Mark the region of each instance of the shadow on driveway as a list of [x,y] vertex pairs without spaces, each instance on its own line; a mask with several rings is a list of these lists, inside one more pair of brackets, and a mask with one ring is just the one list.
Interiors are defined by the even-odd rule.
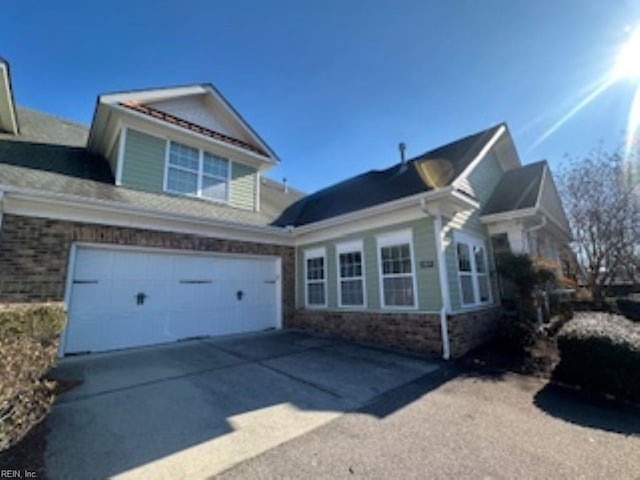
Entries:
[[[82,378],[85,383],[59,397],[49,417],[50,432],[47,447],[47,474],[52,479],[65,478],[204,478],[326,423],[344,413],[361,407],[380,395],[437,370],[438,365],[425,359],[316,337],[296,332],[277,332],[220,339],[210,339],[152,348],[66,359],[56,371],[63,378]],[[401,408],[414,397],[410,391],[394,400],[393,409]],[[384,416],[390,413],[388,408],[384,411],[371,410],[370,415]]]
[[636,436],[640,435],[640,407],[621,403],[549,383],[534,396],[534,404],[539,408],[552,416],[584,427],[595,428],[611,432]]

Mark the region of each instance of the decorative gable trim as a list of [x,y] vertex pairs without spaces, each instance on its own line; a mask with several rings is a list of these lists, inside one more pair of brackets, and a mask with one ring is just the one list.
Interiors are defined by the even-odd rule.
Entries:
[[227,143],[231,145],[245,149],[268,158],[268,154],[263,150],[253,146],[243,141],[201,126],[176,116],[136,102],[129,101],[127,102],[120,102],[119,105],[124,107],[152,117],[193,132],[210,137],[216,140]]

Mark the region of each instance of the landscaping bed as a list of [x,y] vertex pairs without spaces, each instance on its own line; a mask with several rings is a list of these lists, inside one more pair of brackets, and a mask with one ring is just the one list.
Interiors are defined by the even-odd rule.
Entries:
[[61,304],[39,304],[37,305],[0,305],[0,383],[0,465],[4,468],[24,470],[37,474],[39,478],[43,478],[43,465],[44,441],[46,434],[46,426],[43,422],[55,397],[57,383],[47,378],[47,373],[56,361],[59,335],[67,318]]

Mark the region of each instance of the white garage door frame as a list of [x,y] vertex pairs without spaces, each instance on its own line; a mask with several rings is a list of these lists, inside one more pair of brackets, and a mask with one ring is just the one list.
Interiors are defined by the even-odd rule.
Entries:
[[[163,248],[129,245],[108,244],[84,242],[72,242],[70,248],[67,266],[67,271],[65,283],[65,292],[63,301],[66,312],[70,312],[70,306],[77,253],[79,248],[88,249],[95,249],[111,251],[142,252],[140,253],[183,255],[188,256],[201,256],[211,258],[264,259],[270,259],[275,261],[277,274],[276,283],[276,329],[282,329],[283,320],[282,309],[282,257],[275,255],[241,254],[222,252]],[[58,357],[63,358],[65,351],[69,319],[65,328],[61,336],[58,352]]]

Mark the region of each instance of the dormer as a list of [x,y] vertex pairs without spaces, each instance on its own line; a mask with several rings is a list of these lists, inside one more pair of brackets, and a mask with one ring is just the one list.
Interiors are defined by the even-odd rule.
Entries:
[[0,57],[0,133],[18,134],[18,124],[15,107],[11,82],[9,62]]
[[227,204],[233,207],[254,210],[259,210],[259,188],[261,172],[280,162],[276,155],[211,84],[199,84],[187,86],[103,94],[98,99],[87,147],[91,152],[99,154],[108,159],[116,185],[171,195],[184,195]]

